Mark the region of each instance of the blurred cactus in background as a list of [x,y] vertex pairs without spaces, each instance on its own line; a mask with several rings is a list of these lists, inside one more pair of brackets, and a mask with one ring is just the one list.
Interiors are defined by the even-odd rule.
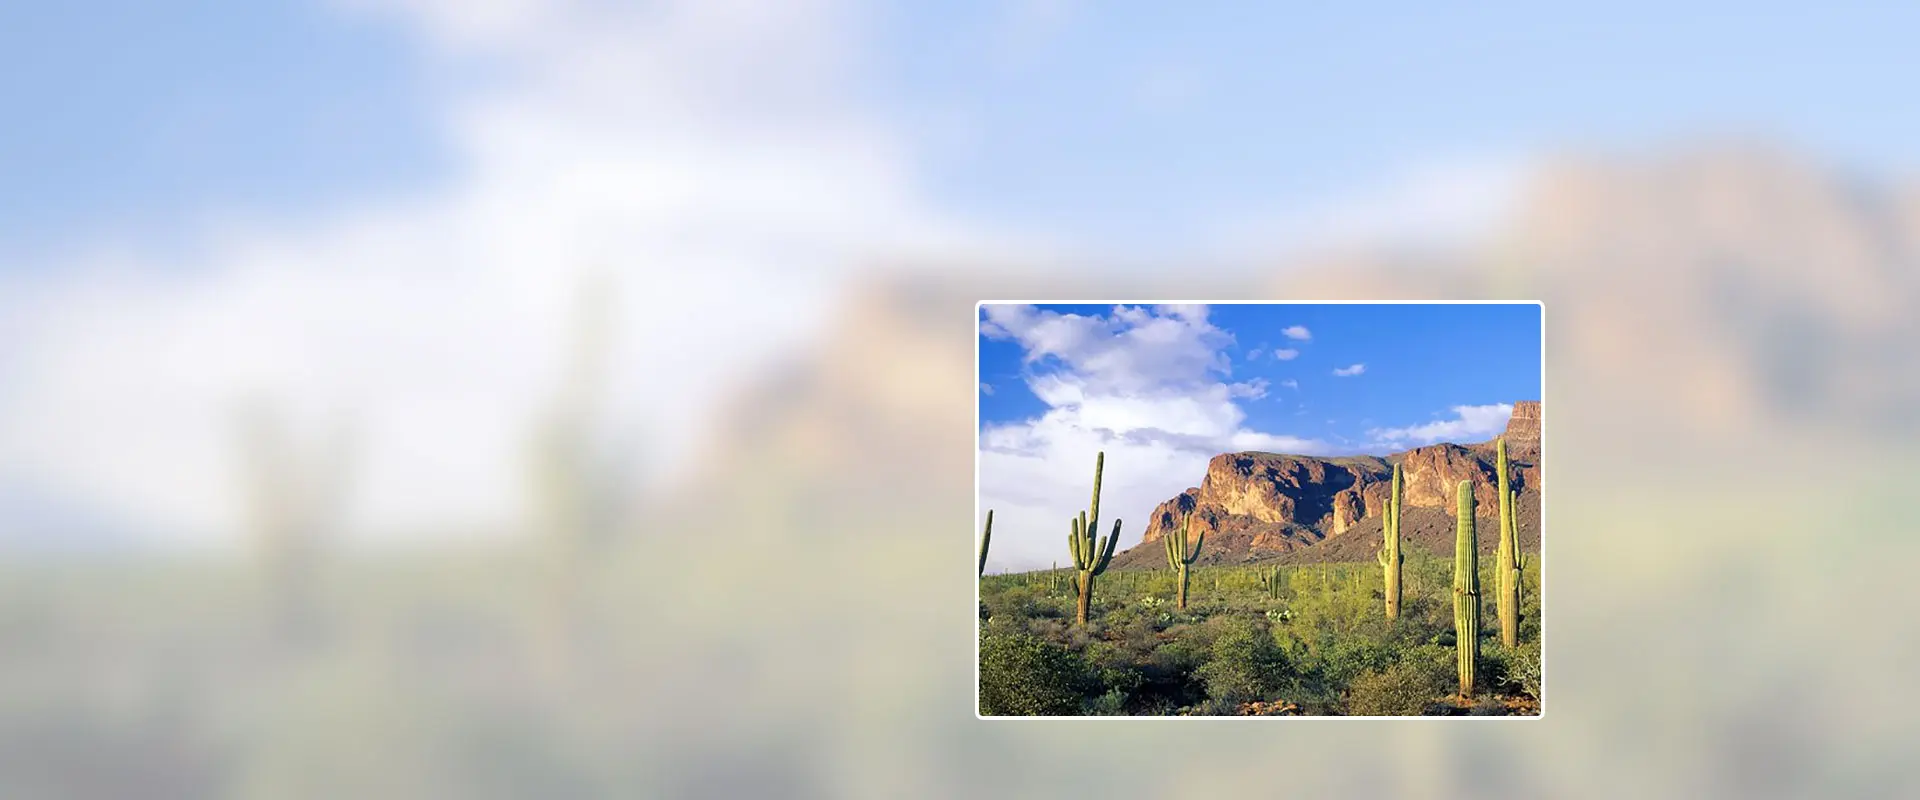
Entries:
[[282,407],[267,401],[257,401],[240,411],[237,439],[240,483],[245,487],[246,523],[260,569],[259,578],[271,629],[283,640],[295,642],[312,637],[322,629],[320,593],[329,551],[341,545],[337,540],[352,468],[351,438],[340,428],[312,445],[297,438]]

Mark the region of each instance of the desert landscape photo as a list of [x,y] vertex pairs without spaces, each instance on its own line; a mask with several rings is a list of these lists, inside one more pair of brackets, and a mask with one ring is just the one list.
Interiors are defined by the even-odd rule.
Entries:
[[1542,362],[1538,303],[1483,304],[1178,305],[1050,306],[982,304],[980,315],[979,711],[980,716],[1538,716],[1541,712]]

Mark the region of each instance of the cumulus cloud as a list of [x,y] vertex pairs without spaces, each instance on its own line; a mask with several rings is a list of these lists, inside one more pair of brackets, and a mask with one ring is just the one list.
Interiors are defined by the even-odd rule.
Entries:
[[994,394],[994,388],[989,383],[981,382],[979,386],[982,393],[990,396]]
[[1332,375],[1343,377],[1356,376],[1365,373],[1365,363],[1357,363],[1347,367],[1333,369]]
[[1016,341],[1023,347],[1027,386],[1048,408],[1036,419],[987,425],[981,434],[980,488],[983,507],[997,510],[992,570],[1044,567],[1059,555],[1058,539],[1066,518],[1084,506],[1091,487],[1091,462],[1096,452],[1107,452],[1102,517],[1126,519],[1121,547],[1137,543],[1151,508],[1195,483],[1214,454],[1243,450],[1320,453],[1332,450],[1323,440],[1250,429],[1240,402],[1266,397],[1271,385],[1263,379],[1232,382],[1224,350],[1233,344],[1233,336],[1211,324],[1205,307],[1116,307],[1106,314],[1080,316],[1025,306],[983,306],[982,336]]
[[[710,415],[747,365],[817,331],[853,269],[875,250],[964,250],[984,240],[947,223],[922,200],[898,133],[880,124],[853,93],[841,11],[808,3],[752,8],[696,3],[634,10],[599,4],[476,4],[422,0],[353,12],[394,17],[440,64],[482,62],[496,81],[450,81],[428,100],[454,178],[398,197],[365,197],[305,213],[184,233],[191,246],[167,250],[118,241],[108,251],[59,254],[43,269],[0,271],[0,360],[0,481],[30,486],[163,537],[231,541],[238,528],[231,408],[252,397],[275,400],[303,440],[324,439],[337,416],[351,421],[359,446],[353,498],[365,529],[394,535],[503,529],[521,514],[526,439],[561,382],[576,324],[577,276],[609,272],[594,440],[632,431],[654,469],[683,459],[711,429]],[[674,391],[658,392],[656,376],[673,375]]]
[[1272,355],[1277,360],[1286,361],[1295,359],[1300,355],[1300,351],[1296,349],[1286,348],[1278,348],[1273,351]]
[[1300,341],[1306,341],[1311,340],[1311,333],[1305,326],[1295,325],[1287,328],[1282,331],[1283,335],[1290,339]]
[[1282,381],[1280,385],[1297,391],[1299,387],[1297,380],[1291,379],[1287,379]]
[[1501,403],[1482,405],[1460,405],[1451,407],[1452,418],[1414,426],[1395,428],[1376,428],[1368,431],[1369,437],[1377,444],[1393,446],[1421,445],[1442,442],[1467,443],[1484,441],[1504,431],[1512,412],[1512,404]]
[[1261,348],[1254,348],[1247,353],[1246,360],[1250,362],[1259,360],[1266,352]]

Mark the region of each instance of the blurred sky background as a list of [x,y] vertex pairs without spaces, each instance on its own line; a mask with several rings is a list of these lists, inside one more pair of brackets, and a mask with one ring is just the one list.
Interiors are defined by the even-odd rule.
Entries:
[[819,331],[853,276],[929,263],[997,268],[1246,271],[1343,245],[1425,249],[1484,238],[1510,215],[1531,166],[1557,153],[1635,154],[1693,140],[1763,142],[1847,171],[1892,174],[1911,166],[1916,110],[1893,92],[1916,11],[1892,5],[1777,11],[1745,4],[1542,10],[1526,4],[1487,4],[1436,15],[1388,5],[1264,9],[1026,2],[937,5],[695,3],[357,2],[20,5],[0,13],[0,99],[14,112],[0,137],[0,302],[6,303],[0,516],[92,514],[94,527],[130,538],[219,539],[232,525],[214,505],[219,442],[204,413],[252,394],[274,396],[310,427],[324,414],[353,415],[367,452],[356,524],[380,535],[506,519],[503,422],[529,414],[567,336],[564,315],[583,276],[604,273],[623,311],[606,357],[672,378],[673,391],[613,385],[609,425],[648,442],[658,470],[684,456],[727,384]]
[[[1914,707],[1909,454],[1920,415],[1920,208],[1911,37],[1920,9],[1894,4],[1343,5],[1306,8],[1035,2],[948,4],[345,0],[323,3],[10,3],[0,11],[0,653],[0,785],[10,797],[1057,796],[1063,791],[1179,796],[1267,790],[1370,796],[1912,796]],[[1546,305],[1545,720],[1520,725],[1238,725],[1226,740],[1194,728],[984,724],[972,719],[974,306],[983,300],[1541,299]]]

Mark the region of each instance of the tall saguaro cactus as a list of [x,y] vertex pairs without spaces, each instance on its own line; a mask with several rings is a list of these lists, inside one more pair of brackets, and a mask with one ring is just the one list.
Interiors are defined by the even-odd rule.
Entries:
[[1261,587],[1267,594],[1268,599],[1273,600],[1279,599],[1281,574],[1279,567],[1275,566],[1260,572],[1259,576]]
[[1101,480],[1104,464],[1104,451],[1096,456],[1096,467],[1090,508],[1071,520],[1070,548],[1078,575],[1078,599],[1076,621],[1084,626],[1088,621],[1094,578],[1104,572],[1111,560],[1121,527],[1121,520],[1116,519],[1110,536],[1095,539],[1095,528],[1098,524]]
[[1496,557],[1497,607],[1503,645],[1510,647],[1516,646],[1518,638],[1520,598],[1520,576],[1525,560],[1519,549],[1517,537],[1517,493],[1511,489],[1509,465],[1505,441],[1502,437],[1497,442],[1497,488],[1500,505],[1500,529]]
[[1191,550],[1187,548],[1188,535],[1191,517],[1191,512],[1187,512],[1182,517],[1177,530],[1170,533],[1163,539],[1167,560],[1170,567],[1177,572],[1178,589],[1177,594],[1177,607],[1181,610],[1186,610],[1187,604],[1189,577],[1189,568],[1194,562],[1204,543],[1204,530],[1200,533]]
[[1461,697],[1471,698],[1473,694],[1475,668],[1478,656],[1479,617],[1480,603],[1477,567],[1477,544],[1475,524],[1476,505],[1471,482],[1463,479],[1457,489],[1456,548],[1454,558],[1453,606]]
[[1398,619],[1401,599],[1401,571],[1404,560],[1400,545],[1402,468],[1397,463],[1393,469],[1388,502],[1384,517],[1383,546],[1376,554],[1376,559],[1383,569],[1385,614],[1388,619]]
[[990,508],[987,515],[984,529],[979,548],[977,577],[984,576],[984,567],[988,556],[993,516],[993,512]]

